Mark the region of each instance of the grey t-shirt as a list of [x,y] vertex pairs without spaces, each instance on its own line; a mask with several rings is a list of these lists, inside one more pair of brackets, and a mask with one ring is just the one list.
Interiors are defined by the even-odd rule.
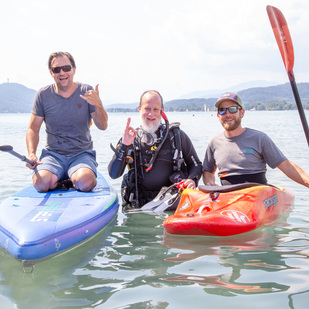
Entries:
[[39,90],[35,98],[32,110],[33,114],[44,118],[47,136],[46,149],[67,156],[71,156],[85,150],[93,150],[93,144],[90,133],[91,113],[95,111],[95,107],[87,103],[84,99],[80,98],[80,94],[84,94],[88,90],[94,89],[89,85],[78,83],[78,86],[75,92],[68,98],[64,98],[55,92],[54,85],[50,85]]
[[211,140],[207,148],[203,164],[203,171],[214,172],[216,166],[218,169],[218,173],[220,178],[231,176],[249,174],[255,174],[263,172],[266,172],[266,163],[272,168],[276,167],[286,159],[286,158],[270,138],[263,132],[248,128],[240,135],[230,138],[226,137],[225,133],[223,132]]

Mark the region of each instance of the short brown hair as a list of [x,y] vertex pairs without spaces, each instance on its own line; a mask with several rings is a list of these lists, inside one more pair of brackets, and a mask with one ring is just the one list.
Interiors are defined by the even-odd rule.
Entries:
[[66,56],[69,60],[73,68],[76,68],[75,61],[73,57],[70,53],[66,52],[56,52],[52,53],[49,57],[48,64],[48,68],[51,69],[51,64],[54,59],[59,57],[63,57]]

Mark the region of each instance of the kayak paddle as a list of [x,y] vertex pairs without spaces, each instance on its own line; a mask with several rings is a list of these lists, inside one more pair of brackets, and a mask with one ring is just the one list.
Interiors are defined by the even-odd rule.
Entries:
[[18,158],[22,161],[24,161],[31,165],[32,167],[34,164],[35,163],[31,161],[24,156],[19,154],[13,150],[13,147],[9,145],[2,145],[4,146],[0,146],[0,151],[7,152],[14,156]]
[[309,131],[307,121],[298,91],[293,71],[294,61],[294,53],[292,41],[286,20],[281,11],[275,7],[268,5],[266,8],[268,15],[275,37],[283,60],[288,76],[292,89],[298,110],[301,120],[308,145],[309,145]]

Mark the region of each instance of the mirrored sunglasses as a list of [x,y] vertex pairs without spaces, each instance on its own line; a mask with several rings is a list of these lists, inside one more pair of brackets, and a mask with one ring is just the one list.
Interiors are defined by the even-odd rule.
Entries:
[[226,114],[226,113],[228,109],[229,113],[233,114],[237,113],[238,109],[241,109],[241,107],[237,106],[229,106],[231,107],[223,108],[218,108],[218,113],[219,115],[223,115]]

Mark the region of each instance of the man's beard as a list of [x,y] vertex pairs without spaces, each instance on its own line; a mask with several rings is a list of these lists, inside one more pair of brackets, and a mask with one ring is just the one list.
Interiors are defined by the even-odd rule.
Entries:
[[223,126],[226,131],[233,131],[239,127],[241,123],[241,118],[236,118],[233,123],[228,123],[221,121],[222,126]]
[[141,128],[147,132],[153,135],[155,134],[155,133],[158,129],[161,124],[161,120],[160,118],[156,119],[156,121],[148,125],[143,117],[141,117]]

